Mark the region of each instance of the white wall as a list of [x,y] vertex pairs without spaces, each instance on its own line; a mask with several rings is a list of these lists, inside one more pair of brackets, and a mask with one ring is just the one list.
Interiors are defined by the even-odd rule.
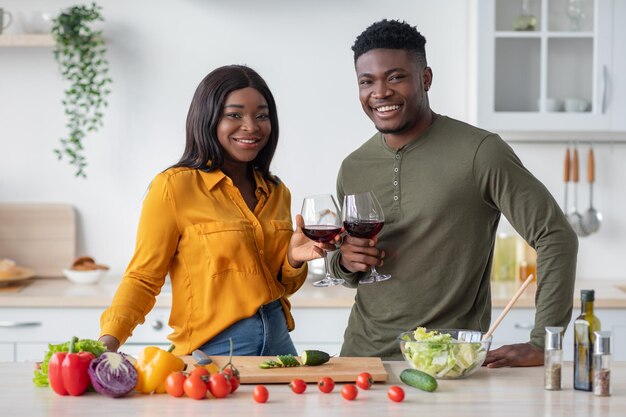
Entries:
[[[335,1],[241,0],[236,2],[200,0],[168,1],[162,0],[100,1],[106,21],[103,25],[114,84],[103,130],[87,140],[88,180],[73,178],[73,170],[66,162],[57,162],[52,152],[65,130],[61,103],[63,87],[49,48],[0,48],[0,202],[70,202],[79,212],[79,252],[111,265],[114,273],[121,274],[131,256],[142,197],[153,175],[178,160],[183,149],[185,118],[193,92],[204,75],[217,66],[234,63],[251,65],[265,78],[276,96],[281,124],[281,139],[272,169],[291,187],[293,198],[292,210],[297,212],[305,194],[334,192],[336,171],[342,159],[373,133],[373,127],[360,108],[350,48],[355,38],[369,24],[382,18],[401,18],[417,26],[427,38],[427,55],[434,72],[434,83],[430,93],[432,107],[439,113],[470,121],[474,51],[470,47],[468,2],[461,0],[397,0],[393,2],[362,0]],[[598,166],[597,206],[604,212],[607,226],[597,235],[581,241],[579,272],[584,277],[623,278],[619,255],[626,252],[624,237],[626,215],[619,210],[626,203],[623,190],[626,177],[622,164],[626,148],[597,148]],[[516,149],[525,163],[560,200],[562,148],[556,146],[518,145]],[[59,10],[76,2],[57,0],[4,0],[2,6],[8,11]],[[14,24],[7,32],[20,31],[19,24]]]

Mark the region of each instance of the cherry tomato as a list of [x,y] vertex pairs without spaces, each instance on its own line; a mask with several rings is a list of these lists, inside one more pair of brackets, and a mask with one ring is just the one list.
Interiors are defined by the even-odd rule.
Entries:
[[206,384],[199,375],[191,375],[187,377],[183,385],[184,390],[185,394],[191,398],[198,400],[206,398],[207,388]]
[[358,375],[356,382],[356,385],[360,388],[364,390],[369,390],[373,383],[373,379],[372,375],[368,372],[363,372]]
[[329,393],[333,391],[335,384],[333,379],[329,377],[324,377],[319,380],[317,385],[318,385],[319,390],[324,393]]
[[307,385],[305,381],[301,379],[295,379],[291,381],[290,386],[292,390],[294,393],[299,394],[303,393],[306,391]]
[[404,391],[401,387],[397,386],[391,386],[388,391],[387,395],[388,395],[389,399],[395,402],[402,402],[404,399],[405,395]]
[[196,375],[200,377],[207,376],[211,373],[204,367],[200,366],[196,367],[190,372],[190,375]]
[[231,385],[231,393],[235,392],[240,385],[240,380],[239,373],[237,370],[229,367],[230,368],[225,368],[220,372],[223,374],[228,378]]
[[210,376],[208,383],[208,388],[210,392],[214,397],[219,398],[223,398],[227,396],[231,391],[231,385],[228,378],[224,374],[220,373],[215,373]]
[[262,385],[257,385],[254,389],[253,393],[253,397],[256,402],[260,403],[264,403],[268,400],[269,396],[269,393],[266,387]]
[[185,381],[187,377],[181,372],[172,372],[167,376],[165,383],[166,392],[172,396],[176,397],[180,397],[184,394],[184,390],[183,386]]
[[358,394],[358,390],[356,386],[353,384],[347,384],[342,387],[341,392],[341,396],[342,394],[343,398],[350,401],[355,400]]

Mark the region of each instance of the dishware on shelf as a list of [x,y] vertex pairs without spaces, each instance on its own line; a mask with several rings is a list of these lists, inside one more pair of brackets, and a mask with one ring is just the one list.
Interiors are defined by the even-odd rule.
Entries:
[[590,110],[590,104],[587,100],[580,98],[566,98],[564,101],[564,108],[566,112],[586,112]]
[[521,10],[519,15],[514,19],[513,26],[514,30],[519,31],[532,31],[536,30],[537,22],[536,16],[532,13],[530,5],[530,0],[521,0]]
[[6,29],[11,25],[13,18],[11,13],[7,11],[2,8],[0,8],[0,34],[2,34],[3,30]]
[[[344,228],[349,235],[359,238],[368,239],[374,238],[382,230],[385,220],[383,210],[375,196],[372,192],[367,192],[363,193],[345,195],[343,204],[342,217]],[[390,279],[392,275],[379,273],[374,266],[371,266],[369,275],[360,279],[358,284],[366,284],[384,281]]]
[[[328,194],[309,196],[304,198],[301,213],[304,223],[303,232],[309,239],[323,243],[331,243],[341,231],[341,213],[337,204],[333,196]],[[328,265],[327,251],[325,249],[323,255],[325,270],[324,278],[313,283],[315,287],[328,287],[343,284],[345,280],[331,276]]]
[[583,0],[566,0],[565,4],[566,10],[566,14],[570,21],[570,31],[580,31],[582,28],[582,21],[585,17],[583,10]]
[[55,13],[47,11],[31,11],[29,12],[21,12],[19,13],[23,28],[26,33],[51,33],[53,25],[53,21],[56,17]]
[[602,220],[602,214],[593,207],[593,185],[595,181],[595,161],[593,147],[590,146],[587,163],[587,177],[589,185],[589,209],[584,214],[582,220],[584,229],[589,233],[594,233],[599,230]]

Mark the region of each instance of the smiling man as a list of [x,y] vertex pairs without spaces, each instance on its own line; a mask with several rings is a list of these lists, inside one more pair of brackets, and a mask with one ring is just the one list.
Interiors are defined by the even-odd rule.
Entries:
[[[425,39],[416,29],[404,22],[383,20],[372,25],[357,37],[353,47],[360,102],[365,113],[373,122],[378,132],[343,161],[337,178],[337,194],[341,202],[345,195],[373,191],[382,205],[386,221],[381,233],[372,240],[347,236],[332,260],[332,272],[346,280],[346,285],[358,288],[341,351],[341,356],[378,356],[389,359],[401,359],[397,337],[401,332],[419,327],[488,330],[491,318],[490,275],[497,227],[502,213],[538,253],[538,278],[535,325],[527,343],[503,346],[490,352],[485,363],[490,367],[539,365],[543,363],[543,345],[546,326],[566,326],[571,318],[578,240],[561,210],[546,188],[525,168],[509,146],[497,135],[434,112],[429,106],[428,93],[433,81],[433,73],[426,60]],[[393,278],[386,281],[359,285],[359,280],[374,265]]]

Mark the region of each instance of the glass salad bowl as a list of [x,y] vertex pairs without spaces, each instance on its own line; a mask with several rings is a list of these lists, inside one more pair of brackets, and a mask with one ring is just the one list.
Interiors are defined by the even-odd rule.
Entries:
[[456,329],[426,329],[421,326],[414,330],[401,333],[398,337],[401,351],[407,363],[413,368],[427,373],[438,379],[457,379],[466,377],[472,374],[482,365],[491,346],[491,337],[483,340],[484,333],[479,331]]

